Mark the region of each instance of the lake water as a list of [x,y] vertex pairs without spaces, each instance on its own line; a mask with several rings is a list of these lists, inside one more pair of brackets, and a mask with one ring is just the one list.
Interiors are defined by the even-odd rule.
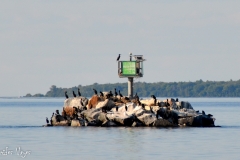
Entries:
[[45,122],[46,117],[50,118],[53,112],[57,109],[61,110],[63,105],[64,98],[0,98],[0,159],[56,159],[60,160],[65,159],[72,159],[70,160],[80,159],[149,159],[183,160],[190,159],[218,159],[240,160],[240,115],[240,98],[180,98],[180,100],[189,101],[195,109],[200,111],[204,110],[207,114],[211,113],[216,119],[215,124],[222,127],[208,128],[194,128],[190,127],[176,128],[165,128],[143,127],[139,128],[119,127],[103,128],[105,127],[41,127]]

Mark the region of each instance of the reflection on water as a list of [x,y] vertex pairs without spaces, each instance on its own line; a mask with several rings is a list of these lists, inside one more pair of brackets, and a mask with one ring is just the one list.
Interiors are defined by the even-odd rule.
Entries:
[[[22,100],[10,99],[0,99],[0,138],[1,136],[0,151],[6,147],[13,148],[20,147],[24,150],[31,150],[31,154],[25,158],[34,159],[107,159],[148,159],[152,158],[157,159],[211,159],[239,159],[240,141],[239,137],[240,125],[239,126],[240,119],[238,114],[240,113],[240,100],[235,98],[226,99],[226,98],[221,99],[193,98],[184,99],[189,101],[196,110],[203,110],[207,113],[213,114],[216,119],[216,125],[220,125],[223,127],[209,128],[193,128],[189,127],[173,128],[157,128],[141,127],[142,128],[117,127],[108,128],[100,127],[39,127],[45,123],[46,116],[49,118],[54,110],[62,108],[63,103],[63,99],[26,99]],[[7,155],[3,159],[20,159],[15,155]],[[0,160],[4,156],[0,154]]]

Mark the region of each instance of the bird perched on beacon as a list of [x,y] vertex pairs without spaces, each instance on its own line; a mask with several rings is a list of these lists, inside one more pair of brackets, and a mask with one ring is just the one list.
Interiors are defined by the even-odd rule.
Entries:
[[119,61],[120,57],[121,54],[119,54],[116,61]]

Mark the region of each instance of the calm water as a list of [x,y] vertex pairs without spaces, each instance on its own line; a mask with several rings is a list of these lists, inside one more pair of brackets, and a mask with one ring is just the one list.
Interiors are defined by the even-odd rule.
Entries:
[[[53,111],[57,109],[61,110],[63,105],[64,98],[49,98],[45,99],[39,98],[23,98],[19,99],[15,98],[0,98],[0,159],[22,159],[21,154],[31,152],[23,159],[69,159],[73,160],[78,159],[162,159],[170,160],[202,159],[222,159],[235,160],[240,159],[240,104],[240,98],[180,98],[180,100],[185,100],[190,102],[195,110],[204,110],[206,114],[211,113],[216,119],[215,124],[223,127],[211,128],[151,128],[147,127],[141,128],[130,128],[120,127],[114,128],[92,127],[81,127],[77,128],[71,127],[41,127],[45,122],[46,117],[50,118]],[[8,146],[9,155],[3,156],[3,152]]]

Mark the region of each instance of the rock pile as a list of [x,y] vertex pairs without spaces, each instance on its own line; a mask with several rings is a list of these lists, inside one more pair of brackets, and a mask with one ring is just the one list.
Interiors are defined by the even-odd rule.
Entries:
[[61,114],[59,114],[58,109],[52,116],[49,123],[44,126],[72,126],[76,127],[81,126],[102,126],[106,127],[115,126],[124,126],[135,127],[142,126],[165,127],[190,126],[199,127],[213,127],[215,119],[211,114],[207,114],[203,111],[201,112],[195,111],[189,102],[180,101],[174,99],[158,100],[153,94],[150,99],[139,100],[137,94],[134,98],[130,99],[127,97],[117,95],[115,96],[106,92],[103,92],[100,97],[96,94],[92,96],[92,98],[88,99],[85,97],[80,96],[72,98],[67,98],[64,102],[64,106]]

